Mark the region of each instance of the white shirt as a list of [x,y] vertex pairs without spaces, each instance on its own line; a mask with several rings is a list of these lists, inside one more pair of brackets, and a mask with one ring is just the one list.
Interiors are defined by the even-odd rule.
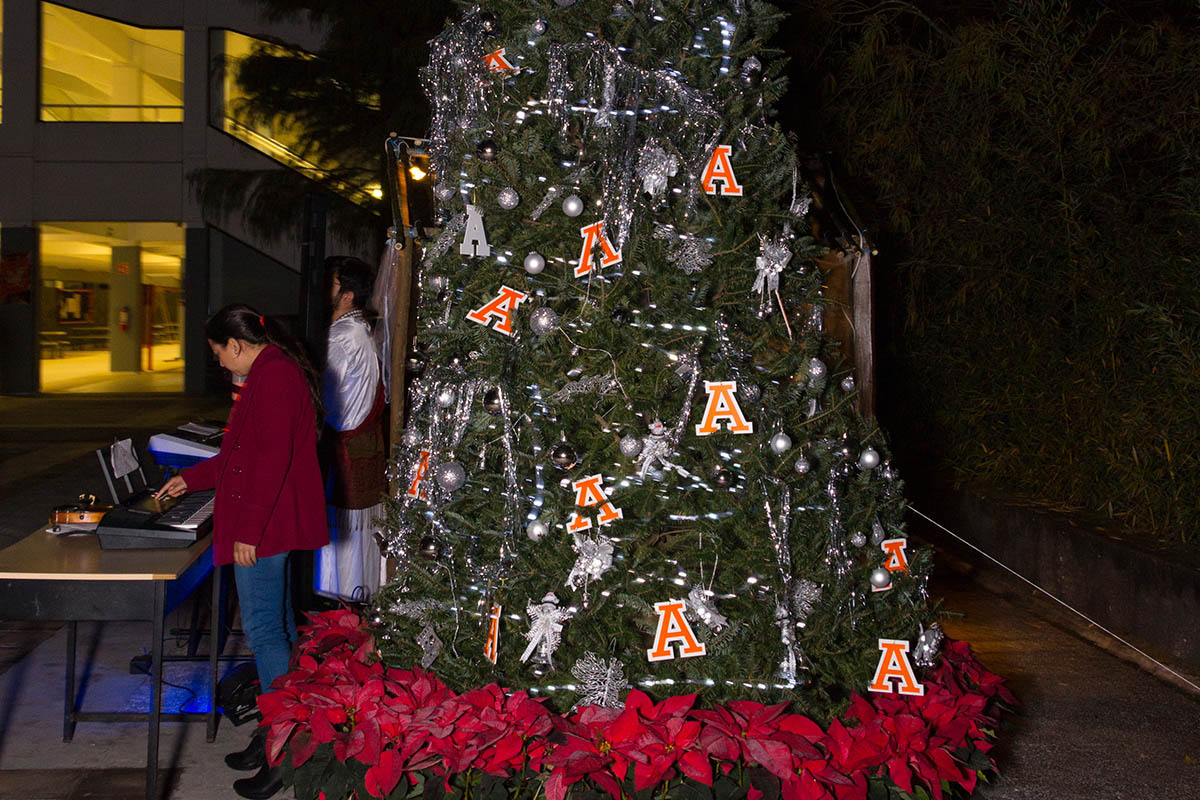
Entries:
[[361,312],[353,311],[334,321],[329,329],[326,363],[322,378],[322,399],[325,405],[326,421],[332,428],[343,431],[353,429],[360,425],[370,412],[376,396],[376,387],[380,379],[380,363],[375,343],[369,327],[362,318]]

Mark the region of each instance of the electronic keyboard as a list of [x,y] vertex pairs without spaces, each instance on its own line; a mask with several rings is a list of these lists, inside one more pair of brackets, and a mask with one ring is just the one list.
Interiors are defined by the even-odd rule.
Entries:
[[211,530],[215,493],[211,490],[191,492],[176,499],[155,500],[153,493],[147,492],[138,493],[119,506],[105,513],[96,529],[101,549],[135,549],[188,547]]

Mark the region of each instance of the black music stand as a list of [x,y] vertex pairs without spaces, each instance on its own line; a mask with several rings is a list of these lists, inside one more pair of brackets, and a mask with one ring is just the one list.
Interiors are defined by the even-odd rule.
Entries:
[[[135,490],[134,485],[129,477],[135,473],[131,472],[119,478],[116,477],[112,465],[110,448],[100,448],[95,451],[97,456],[114,505],[119,505],[122,501],[117,488],[117,480],[123,480],[126,488],[126,498],[138,491],[148,489],[149,485],[142,467],[142,457],[138,447],[131,441],[131,448],[138,465],[135,471],[141,482],[141,487]],[[118,441],[114,437],[114,444]]]

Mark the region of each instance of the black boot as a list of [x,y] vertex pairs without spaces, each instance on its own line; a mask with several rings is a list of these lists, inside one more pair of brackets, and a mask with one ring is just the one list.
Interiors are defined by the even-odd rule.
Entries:
[[240,779],[234,782],[233,789],[239,796],[251,800],[265,800],[271,797],[281,790],[283,784],[281,767],[271,767],[264,763],[260,771],[253,777]]
[[266,764],[265,737],[261,729],[256,729],[248,745],[244,750],[226,755],[224,761],[229,768],[240,771],[256,771]]

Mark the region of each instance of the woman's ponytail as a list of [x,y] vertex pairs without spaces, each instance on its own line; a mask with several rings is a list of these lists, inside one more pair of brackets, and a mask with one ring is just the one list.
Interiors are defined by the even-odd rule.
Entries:
[[205,333],[209,340],[224,345],[232,339],[239,339],[255,345],[274,344],[301,369],[308,385],[316,418],[314,422],[319,437],[321,432],[324,409],[321,400],[319,375],[301,345],[291,333],[273,318],[262,314],[245,304],[230,304],[217,312],[206,322]]

